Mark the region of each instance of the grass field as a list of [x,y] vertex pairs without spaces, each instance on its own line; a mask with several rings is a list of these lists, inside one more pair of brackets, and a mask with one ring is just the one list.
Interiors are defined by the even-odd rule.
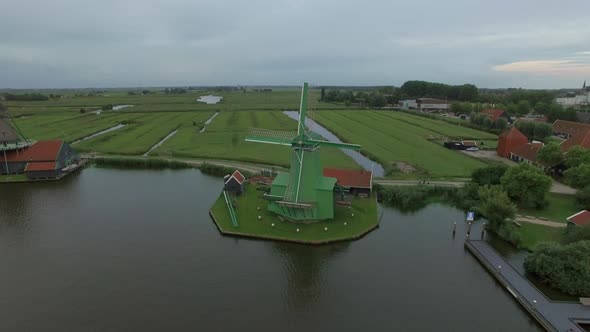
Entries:
[[[260,128],[289,131],[296,131],[296,122],[280,112],[260,111],[226,112],[222,110],[202,134],[189,126],[182,126],[176,135],[168,140],[151,154],[155,155],[172,156],[178,157],[209,158],[246,161],[261,163],[268,163],[288,167],[290,159],[291,150],[287,147],[266,144],[246,142],[244,140],[252,128]],[[327,148],[321,150],[322,162],[324,166],[335,166],[354,169],[360,168],[353,160],[337,149]]]
[[582,209],[576,205],[575,196],[571,195],[552,193],[548,193],[546,197],[548,201],[548,206],[542,210],[530,209],[521,209],[518,213],[525,215],[546,218],[556,222],[566,223],[566,218],[580,211]]
[[559,242],[563,234],[563,229],[534,224],[526,223],[522,223],[522,225],[519,229],[521,240],[520,246],[527,249],[532,250],[534,249],[534,246],[541,242],[548,241],[552,241]]
[[468,177],[474,169],[485,166],[483,162],[454,151],[449,150],[429,140],[455,133],[453,137],[472,138],[495,138],[491,134],[453,125],[440,121],[418,117],[402,113],[367,111],[323,111],[314,113],[314,119],[345,141],[361,144],[364,150],[376,158],[383,164],[387,165],[397,161],[405,162],[425,171],[432,177]]
[[[267,201],[258,196],[262,193],[253,185],[247,185],[245,193],[236,199],[234,206],[239,227],[233,227],[222,195],[216,202],[211,209],[220,227],[225,231],[271,238],[307,241],[327,241],[353,237],[375,227],[378,222],[377,204],[374,198],[354,199],[352,209],[341,206],[335,207],[335,216],[333,220],[322,221],[311,224],[299,224],[278,220],[274,214],[266,210]],[[261,221],[257,220],[258,215],[263,216]],[[259,212],[256,207],[261,207]]]

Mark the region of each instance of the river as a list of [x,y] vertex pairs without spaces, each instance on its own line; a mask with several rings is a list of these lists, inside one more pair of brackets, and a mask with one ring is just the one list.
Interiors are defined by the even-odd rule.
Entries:
[[[120,170],[91,167],[57,182],[0,185],[0,331],[398,331],[542,331],[516,302],[463,247],[464,229],[463,212],[440,205],[431,205],[413,214],[403,214],[394,209],[385,208],[380,228],[358,241],[317,247],[223,237],[218,233],[207,213],[222,185],[222,180],[204,175],[197,170]],[[453,221],[459,222],[457,236],[453,239],[451,232]]]

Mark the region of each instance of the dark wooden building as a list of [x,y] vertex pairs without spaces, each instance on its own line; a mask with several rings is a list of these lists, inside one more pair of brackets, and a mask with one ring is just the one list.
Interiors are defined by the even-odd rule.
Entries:
[[242,194],[244,190],[244,186],[245,178],[238,169],[230,175],[226,175],[224,178],[224,190],[225,190],[232,194],[238,195]]

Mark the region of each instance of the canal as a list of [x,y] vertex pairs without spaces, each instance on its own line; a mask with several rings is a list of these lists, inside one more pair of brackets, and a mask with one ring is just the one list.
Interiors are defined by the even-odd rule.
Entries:
[[[197,170],[119,170],[90,167],[59,182],[0,185],[0,331],[314,331],[325,330],[348,331],[542,331],[517,303],[464,248],[464,216],[461,211],[440,205],[431,205],[413,214],[402,214],[386,207],[380,228],[358,241],[317,247],[221,237],[209,218],[208,211],[222,185],[223,180],[203,175]],[[453,238],[451,230],[454,221],[458,223],[457,235]]]

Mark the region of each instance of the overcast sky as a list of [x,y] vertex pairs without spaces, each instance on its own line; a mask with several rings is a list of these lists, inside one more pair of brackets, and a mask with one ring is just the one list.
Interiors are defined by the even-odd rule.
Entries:
[[456,84],[473,83],[480,87],[516,87],[541,88],[579,87],[586,78],[590,83],[590,1],[502,0],[488,1],[466,0],[349,1],[341,0],[184,1],[180,0],[153,1],[18,0],[3,2],[0,11],[0,88],[162,86],[185,85],[299,85],[303,80],[318,85],[400,85],[407,80],[416,79]]

